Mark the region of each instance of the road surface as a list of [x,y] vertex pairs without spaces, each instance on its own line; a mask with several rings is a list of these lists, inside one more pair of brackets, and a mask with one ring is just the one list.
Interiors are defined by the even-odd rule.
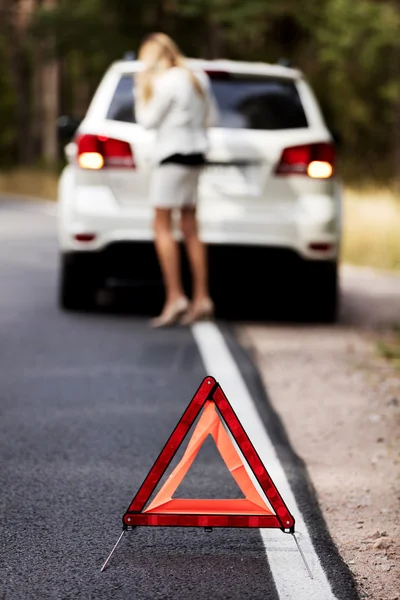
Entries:
[[[0,598],[6,600],[39,599],[177,599],[332,600],[352,600],[357,598],[352,579],[329,536],[304,465],[291,448],[281,422],[270,405],[253,364],[232,335],[229,324],[198,324],[193,329],[149,330],[146,319],[127,314],[69,314],[61,312],[56,305],[57,253],[54,213],[45,206],[3,201],[0,205],[0,414],[0,529]],[[310,579],[292,537],[276,530],[215,530],[210,534],[200,529],[140,529],[126,534],[104,574],[99,570],[121,530],[121,517],[204,376],[213,375],[222,386],[296,520],[298,537],[314,576]],[[179,491],[183,497],[238,497],[238,492],[214,446],[207,441]]]

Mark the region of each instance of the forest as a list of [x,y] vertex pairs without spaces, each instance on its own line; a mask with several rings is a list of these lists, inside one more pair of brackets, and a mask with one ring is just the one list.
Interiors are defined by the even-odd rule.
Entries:
[[143,37],[151,31],[163,31],[174,37],[186,56],[272,62],[285,60],[302,70],[317,94],[329,126],[340,138],[339,150],[342,173],[348,183],[371,182],[398,186],[400,177],[400,0],[222,0],[0,0],[0,168],[24,165],[59,169],[62,159],[62,150],[56,127],[58,117],[65,114],[81,119],[105,70],[111,62],[136,51]]

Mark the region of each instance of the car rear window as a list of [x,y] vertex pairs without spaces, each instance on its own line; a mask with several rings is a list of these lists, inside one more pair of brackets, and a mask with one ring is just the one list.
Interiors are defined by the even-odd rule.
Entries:
[[263,130],[274,130],[298,128],[304,128],[308,126],[306,117],[295,83],[291,80],[273,77],[265,77],[209,72],[211,80],[213,92],[217,100],[220,112],[221,126],[228,128],[241,128]]
[[[220,116],[219,126],[223,128],[231,128],[263,130],[278,130],[308,127],[307,119],[295,83],[291,80],[274,77],[264,77],[215,72],[209,72],[213,92],[218,104]],[[113,120],[134,123],[135,119],[133,93],[133,75],[124,75],[120,78],[108,111],[107,118]]]
[[134,83],[133,74],[131,75],[125,75],[121,76],[114,93],[107,115],[107,119],[111,120],[131,123],[135,123],[134,100],[133,95]]

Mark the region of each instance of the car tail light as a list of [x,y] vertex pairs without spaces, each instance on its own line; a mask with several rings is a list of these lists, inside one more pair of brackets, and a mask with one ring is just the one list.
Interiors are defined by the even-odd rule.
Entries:
[[333,144],[327,143],[316,143],[285,148],[282,153],[279,164],[276,169],[276,174],[284,176],[287,175],[306,175],[312,178],[323,179],[329,178],[333,175],[335,159],[335,150]]
[[136,168],[133,153],[130,144],[127,142],[107,137],[88,134],[80,134],[76,140],[77,146],[77,158],[79,166],[84,169],[98,170],[104,168]]

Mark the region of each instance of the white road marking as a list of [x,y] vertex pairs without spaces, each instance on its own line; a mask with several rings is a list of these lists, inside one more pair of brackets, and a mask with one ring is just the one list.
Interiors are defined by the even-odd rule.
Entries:
[[261,529],[260,531],[268,559],[280,600],[335,600],[330,584],[322,567],[295,498],[278,457],[259,416],[257,410],[241,374],[218,327],[212,323],[197,323],[192,328],[193,334],[198,346],[208,375],[213,376],[221,385],[242,424],[295,520],[297,536],[313,574],[313,580],[308,575],[292,536],[276,530]]

